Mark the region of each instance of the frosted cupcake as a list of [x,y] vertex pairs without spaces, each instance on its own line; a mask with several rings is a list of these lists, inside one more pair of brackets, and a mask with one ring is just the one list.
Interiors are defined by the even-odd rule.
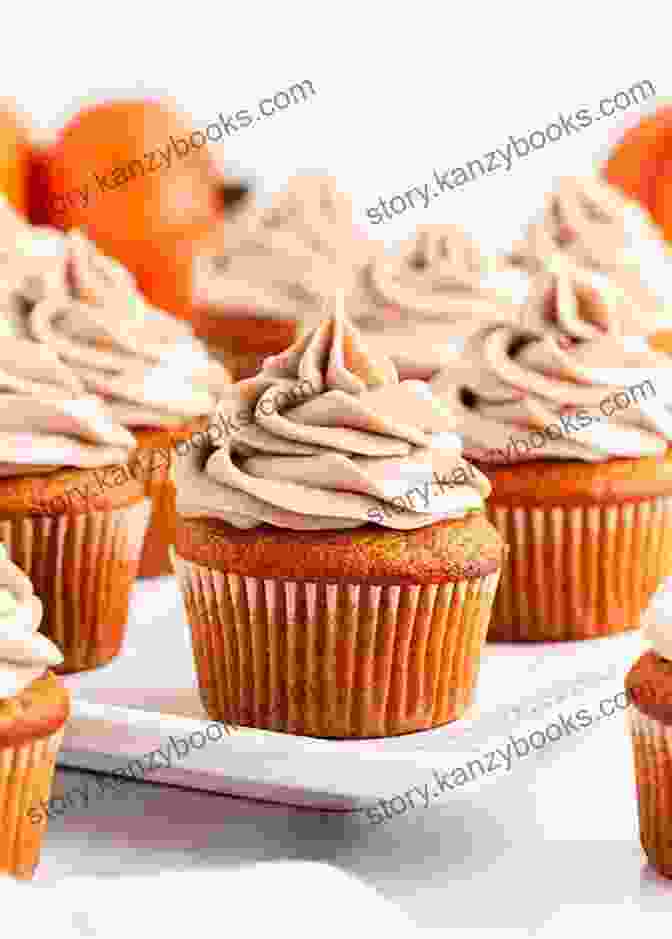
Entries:
[[211,426],[233,415],[228,434],[176,464],[178,523],[175,566],[192,630],[194,656],[203,703],[212,718],[236,724],[323,737],[387,736],[434,727],[462,716],[471,699],[504,549],[483,511],[490,487],[484,475],[463,460],[453,418],[423,381],[400,381],[392,361],[369,351],[356,329],[337,312],[284,353],[268,359],[259,375],[232,386]]
[[669,807],[672,796],[672,635],[669,627],[659,623],[652,623],[644,627],[652,647],[633,664],[626,678],[626,691],[630,703],[629,718],[633,749],[641,844],[652,866],[665,877],[672,878],[672,824],[670,818]]
[[[23,302],[23,313],[14,319],[14,332],[49,346],[80,377],[87,392],[100,397],[113,421],[133,431],[139,446],[134,458],[138,476],[143,476],[154,507],[142,554],[140,577],[172,572],[167,548],[174,540],[174,489],[167,476],[176,441],[189,439],[195,429],[195,420],[208,414],[230,377],[222,365],[210,359],[188,325],[148,305],[138,293],[133,277],[118,263],[100,254],[84,236],[74,230],[66,237],[60,235],[53,240],[61,250],[55,266],[50,258],[32,264],[33,294],[28,296],[19,261],[11,253],[4,264],[8,271],[15,274],[16,292]],[[26,241],[36,237],[37,229],[27,227]]]
[[510,547],[492,617],[489,638],[504,640],[539,640],[591,638],[638,627],[641,614],[663,577],[672,572],[672,462],[668,445],[672,437],[671,390],[665,358],[615,331],[604,284],[584,273],[580,284],[567,274],[549,293],[544,309],[545,325],[535,330],[496,324],[483,328],[469,343],[460,369],[447,371],[432,381],[432,389],[455,408],[466,452],[488,476],[494,489],[488,504],[489,516]]
[[60,670],[71,672],[95,667],[111,660],[119,651],[125,630],[130,588],[136,576],[148,515],[143,481],[135,478],[129,462],[137,445],[131,433],[112,421],[99,400],[87,394],[81,381],[47,346],[27,340],[4,338],[0,343],[0,538],[6,545],[12,560],[29,575],[44,606],[43,632],[59,646],[65,658]]
[[514,260],[532,271],[551,270],[557,256],[591,273],[600,273],[608,279],[615,315],[622,319],[625,334],[648,336],[669,324],[672,317],[672,282],[669,277],[672,259],[659,228],[644,208],[598,177],[562,178],[555,190],[547,196],[543,211],[528,227],[525,237],[513,250]]
[[241,212],[233,225],[225,222],[210,241],[196,265],[197,332],[238,378],[250,377],[260,369],[266,356],[283,351],[304,331],[316,325],[315,311],[321,309],[337,288],[353,289],[357,272],[374,250],[372,244],[355,228],[351,200],[338,190],[332,177],[316,174],[301,174],[291,179],[265,209],[254,202]]
[[57,753],[63,738],[63,727],[69,715],[69,693],[48,669],[62,662],[62,656],[54,644],[38,633],[42,614],[42,604],[34,594],[30,581],[8,558],[4,546],[0,543],[0,875],[8,874],[18,878],[31,878],[37,865],[46,823],[46,815],[37,820],[29,814],[31,806],[49,800]]

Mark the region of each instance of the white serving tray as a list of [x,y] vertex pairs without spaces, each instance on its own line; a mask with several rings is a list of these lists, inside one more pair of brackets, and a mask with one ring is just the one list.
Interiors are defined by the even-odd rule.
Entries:
[[[291,804],[358,812],[382,798],[405,792],[416,783],[432,779],[432,769],[445,769],[506,742],[511,734],[530,733],[535,727],[546,727],[561,710],[577,710],[582,700],[595,711],[599,700],[622,689],[624,674],[645,645],[640,632],[582,643],[486,645],[476,702],[468,718],[440,729],[381,740],[329,741],[251,729],[230,729],[219,742],[211,742],[179,759],[172,750],[171,766],[149,769],[149,758],[145,758],[143,781],[164,783]],[[65,678],[73,694],[73,712],[58,765],[109,773],[123,771],[130,762],[161,748],[167,754],[170,736],[184,738],[211,725],[202,708],[196,687],[188,628],[174,577],[140,581],[134,589],[127,641],[120,657],[106,668]],[[672,616],[672,583],[658,593],[647,615]],[[504,774],[497,772],[473,784],[481,785]],[[573,748],[572,739],[553,746]],[[568,686],[579,673],[583,676],[573,688]]]

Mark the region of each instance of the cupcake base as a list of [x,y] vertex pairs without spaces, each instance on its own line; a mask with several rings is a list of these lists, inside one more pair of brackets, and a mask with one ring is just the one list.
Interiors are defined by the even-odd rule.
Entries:
[[64,725],[69,713],[69,694],[55,677],[47,673],[15,698],[0,701],[0,874],[8,874],[20,879],[31,879],[38,863],[47,817],[41,804],[48,803],[53,779],[56,757],[63,738]]
[[672,663],[661,658],[652,650],[640,657],[629,672],[626,681],[626,687],[631,703],[629,714],[638,802],[638,811],[641,845],[651,865],[663,876],[672,879],[672,817],[669,812],[672,801]]
[[43,813],[31,812],[31,808],[49,800],[55,767],[56,756],[63,740],[63,728],[47,737],[25,743],[20,746],[0,749],[0,874],[9,874],[18,879],[31,879],[38,864],[45,826],[37,820]]
[[481,467],[494,485],[487,507],[488,516],[510,549],[494,605],[488,639],[498,641],[560,641],[596,638],[637,628],[652,595],[666,576],[672,573],[672,468],[669,457],[665,460],[615,460],[603,466],[537,461],[504,468]]
[[[502,545],[485,519],[430,526],[436,532],[322,534],[327,543],[304,533],[236,533],[211,564],[198,563],[210,539],[227,538],[218,524],[201,520],[181,521],[178,516],[176,571],[191,627],[193,651],[202,700],[210,718],[227,723],[316,737],[353,738],[392,736],[436,727],[462,717],[471,701],[497,583]],[[380,567],[395,568],[405,548],[411,552],[416,541],[440,550],[441,535],[446,535],[443,578],[417,571],[416,582],[409,576],[383,576]],[[284,540],[295,543],[306,562],[285,552],[285,565],[304,567],[305,579],[277,570],[280,576],[254,575],[230,569],[246,566],[244,558],[255,553],[258,567],[266,538],[270,568]],[[481,565],[464,557],[464,550],[478,550],[479,537],[489,540]],[[369,577],[354,578],[353,563],[365,564],[368,556]],[[329,576],[333,563],[342,564],[343,577]],[[310,566],[323,568],[323,576],[310,577]],[[228,553],[229,566],[219,569]]]
[[[125,634],[131,588],[136,577],[150,506],[141,486],[133,477],[129,467],[110,468],[118,473],[119,486],[110,485],[107,491],[90,488],[95,475],[89,471],[67,474],[70,488],[64,488],[62,479],[55,483],[54,479],[0,481],[0,541],[5,544],[10,559],[29,576],[44,608],[41,631],[57,645],[63,654],[65,662],[54,670],[63,674],[97,668],[112,660],[120,650]],[[25,488],[38,498],[18,511],[13,502],[27,502]],[[90,494],[81,504],[71,497],[76,485],[77,492]]]

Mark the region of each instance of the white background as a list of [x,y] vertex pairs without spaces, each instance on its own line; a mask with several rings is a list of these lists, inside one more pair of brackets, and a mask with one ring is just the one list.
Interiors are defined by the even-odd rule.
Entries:
[[[629,4],[583,3],[326,3],[126,2],[10,3],[4,12],[0,94],[16,97],[44,134],[54,130],[86,102],[110,95],[173,94],[203,124],[244,107],[306,78],[317,89],[315,97],[235,135],[218,148],[221,162],[257,176],[267,192],[298,168],[327,168],[352,195],[362,224],[366,207],[429,179],[432,171],[459,165],[557,118],[648,78],[662,98],[670,92],[670,39],[665,3],[642,0]],[[466,797],[437,812],[419,813],[370,831],[351,830],[337,817],[260,806],[212,796],[139,786],[137,798],[117,805],[102,831],[87,830],[85,822],[54,825],[45,849],[45,872],[155,874],[160,870],[195,870],[203,875],[200,887],[190,875],[171,887],[172,895],[200,910],[216,901],[211,924],[223,930],[227,924],[227,870],[263,859],[312,858],[345,868],[405,910],[424,928],[492,930],[494,935],[567,935],[573,928],[630,929],[635,914],[644,926],[672,905],[672,894],[643,865],[638,846],[628,747],[623,728],[614,723],[600,734],[606,743],[598,749],[589,738],[560,762],[530,775],[522,772],[473,802]],[[510,173],[501,171],[370,231],[396,241],[424,221],[460,221],[492,247],[507,247],[559,174],[589,170],[638,113],[636,107],[515,162]],[[295,904],[314,904],[316,934],[332,908],[365,909],[363,896],[328,878],[308,891],[297,878]],[[155,903],[152,919],[158,934],[172,935],[170,905]],[[73,936],[103,935],[82,918],[73,923]],[[122,893],[103,902],[123,911]],[[260,908],[264,906],[266,880],[259,875]],[[127,935],[133,936],[133,909],[129,907]],[[216,890],[206,875],[221,871]]]
[[[43,131],[55,130],[87,102],[111,95],[173,94],[203,124],[246,107],[254,109],[259,99],[310,78],[317,95],[229,138],[215,148],[222,161],[256,174],[268,188],[279,185],[289,173],[302,168],[326,168],[352,193],[362,222],[366,206],[429,179],[433,170],[458,165],[556,120],[559,112],[574,112],[647,78],[661,97],[670,93],[669,36],[662,3],[645,0],[623,5],[584,0],[559,3],[438,3],[416,0],[412,3],[280,3],[138,2],[62,2],[11,5],[4,31],[0,94],[14,95]],[[428,210],[409,212],[371,230],[390,239],[401,238],[421,221],[459,220],[489,244],[506,244],[538,205],[555,175],[586,170],[639,114],[635,107],[514,162],[511,173],[502,170],[437,199]]]

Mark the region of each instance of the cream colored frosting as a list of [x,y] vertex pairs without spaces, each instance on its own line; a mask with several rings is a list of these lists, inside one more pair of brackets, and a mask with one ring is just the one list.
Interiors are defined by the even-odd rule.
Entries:
[[[243,529],[264,523],[294,530],[354,528],[371,522],[398,529],[416,528],[481,510],[490,488],[487,478],[464,461],[453,415],[431,392],[427,382],[416,380],[400,381],[392,361],[370,353],[357,330],[337,311],[283,354],[268,358],[258,376],[235,384],[221,401],[211,422],[212,452],[194,448],[176,462],[177,506],[181,515],[217,518]],[[220,430],[233,415],[233,425],[225,435]]]
[[[27,307],[10,322],[5,321],[5,331],[46,344],[80,375],[87,391],[100,397],[106,404],[113,420],[128,427],[170,427],[210,412],[223,388],[229,384],[229,376],[223,366],[209,358],[204,346],[195,339],[190,326],[147,304],[137,291],[133,277],[119,263],[101,255],[81,233],[74,231],[63,240],[68,249],[59,255],[62,276],[45,284],[44,295],[24,296]],[[27,227],[26,241],[36,237],[36,229]],[[10,268],[19,263],[14,256],[5,262]]]
[[291,179],[285,188],[275,196],[267,208],[251,201],[237,216],[233,223],[224,223],[212,242],[212,246],[196,263],[196,300],[220,315],[238,315],[298,319],[308,326],[315,325],[315,311],[322,311],[336,289],[353,290],[358,270],[375,250],[374,245],[356,231],[351,200],[338,190],[332,177],[316,174],[301,174]]
[[672,388],[667,358],[622,335],[607,300],[587,274],[580,287],[572,279],[558,278],[551,284],[543,306],[545,315],[530,328],[493,324],[483,327],[467,344],[461,365],[442,373],[430,382],[435,393],[443,396],[456,411],[467,456],[483,461],[506,462],[522,459],[578,459],[593,463],[611,458],[663,455],[672,439]]
[[569,178],[561,179],[554,192],[547,197],[544,209],[528,228],[525,239],[514,248],[514,255],[525,264],[542,269],[547,268],[557,254],[566,256],[576,264],[607,275],[611,283],[622,292],[630,310],[627,333],[645,335],[663,327],[669,319],[672,300],[672,256],[660,230],[645,209],[599,178]]
[[17,214],[4,196],[0,196],[0,337],[7,334],[21,335],[24,331],[21,315],[27,303],[33,303],[45,296],[48,291],[65,289],[67,251],[64,235],[54,229],[41,226],[31,226]]
[[86,394],[83,384],[50,348],[28,340],[7,338],[0,341],[0,477],[46,473],[64,467],[88,468],[126,463],[135,446],[135,440],[129,432],[113,422],[99,399]]
[[0,700],[17,695],[43,674],[48,667],[62,663],[63,658],[57,647],[46,637],[38,633],[43,611],[41,601],[34,593],[30,579],[9,559],[4,545],[0,544]]
[[644,628],[645,637],[649,640],[654,651],[661,657],[672,662],[672,630],[669,625],[658,620],[645,623]]
[[[230,233],[226,235],[224,253],[198,259],[196,271],[196,297],[198,303],[207,305],[213,312],[224,316],[229,315],[303,320],[312,315],[314,310],[322,308],[342,279],[340,269],[327,258],[316,254],[312,248],[290,231],[278,231],[261,227],[250,231],[238,232],[237,237]],[[349,276],[354,279],[354,271]]]
[[284,188],[275,197],[268,208],[260,212],[260,225],[267,230],[289,232],[295,235],[317,255],[327,257],[334,265],[341,265],[347,256],[352,263],[360,255],[363,245],[368,243],[366,237],[355,229],[353,206],[350,197],[339,190],[334,179],[328,175],[316,173],[303,173],[292,177]]
[[101,254],[80,231],[64,233],[36,227],[5,217],[6,229],[13,224],[18,233],[4,257],[1,268],[14,286],[11,295],[15,301],[6,314],[0,313],[0,334],[32,339],[48,345],[81,377],[85,390],[102,398],[115,422],[131,427],[171,427],[210,412],[218,396],[230,380],[224,367],[210,358],[189,325],[149,305],[138,292],[133,276],[119,263]]
[[512,322],[516,320],[517,310],[527,299],[529,291],[529,277],[525,272],[483,255],[475,240],[456,225],[426,225],[419,227],[413,237],[403,244],[396,255],[380,255],[372,259],[360,273],[357,294],[351,298],[348,309],[353,319],[363,330],[375,331],[425,320],[442,321],[448,326],[461,325],[462,331],[477,328],[478,324],[494,320]]

